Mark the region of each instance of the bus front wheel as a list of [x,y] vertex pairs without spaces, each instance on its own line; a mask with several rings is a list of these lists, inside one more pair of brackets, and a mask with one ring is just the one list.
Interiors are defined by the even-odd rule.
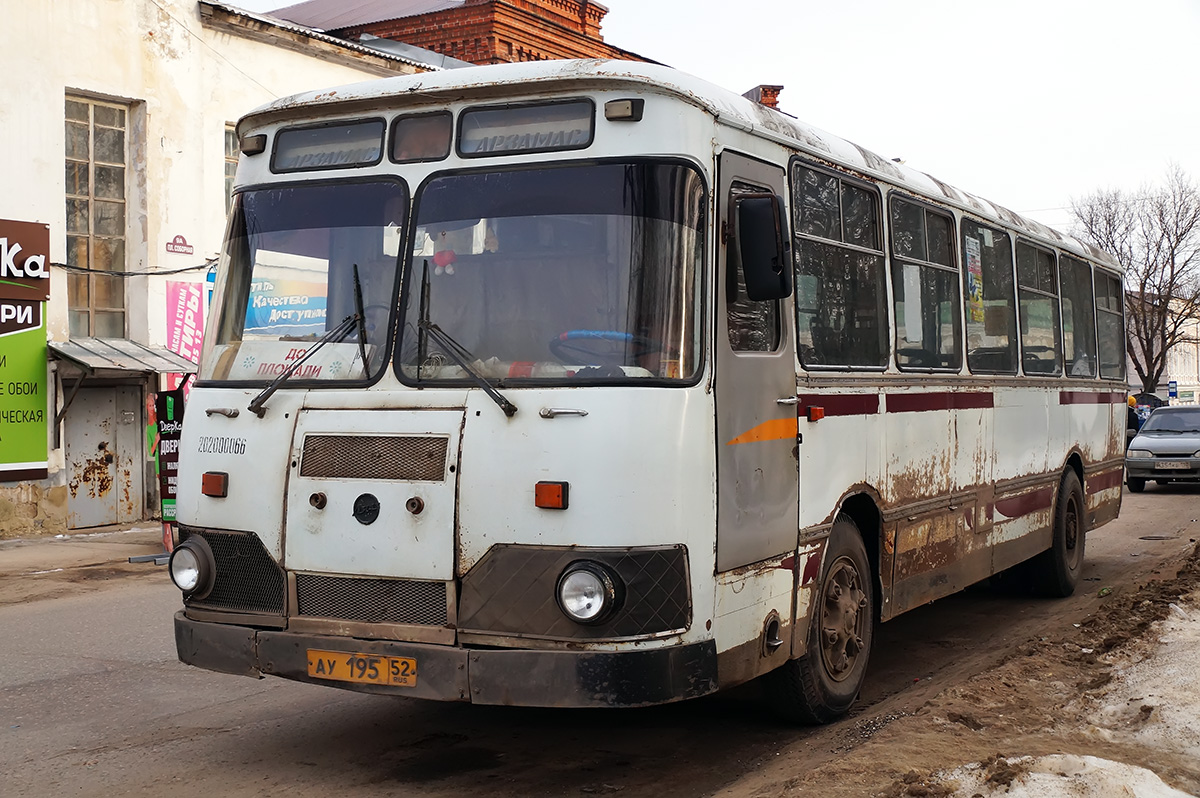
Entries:
[[821,578],[815,589],[811,605],[806,656],[788,662],[770,674],[766,681],[768,699],[775,710],[788,720],[808,724],[826,723],[844,715],[857,697],[864,678],[872,642],[875,622],[874,581],[863,540],[855,522],[846,515],[838,515],[826,543]]

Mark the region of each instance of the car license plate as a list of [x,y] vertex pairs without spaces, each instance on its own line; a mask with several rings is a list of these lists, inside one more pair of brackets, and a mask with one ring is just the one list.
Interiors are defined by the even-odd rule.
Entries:
[[415,687],[417,683],[417,661],[413,658],[384,656],[380,655],[309,649],[307,653],[308,675],[317,678],[341,681],[403,687]]
[[1157,461],[1154,467],[1157,469],[1171,470],[1188,469],[1190,465],[1186,462],[1176,461]]

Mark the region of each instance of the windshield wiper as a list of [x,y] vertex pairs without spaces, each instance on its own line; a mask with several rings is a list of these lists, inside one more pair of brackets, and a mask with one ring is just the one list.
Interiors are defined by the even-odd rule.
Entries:
[[315,341],[305,354],[290,365],[264,388],[261,392],[252,399],[247,409],[254,413],[261,419],[265,414],[265,403],[270,397],[298,368],[327,343],[344,339],[356,325],[362,323],[359,314],[350,314],[337,325]]
[[502,395],[473,367],[467,361],[471,354],[460,345],[436,324],[427,320],[421,320],[419,324],[421,329],[441,345],[443,352],[472,377],[473,381],[502,409],[506,416],[511,417],[517,412],[517,407]]
[[358,340],[361,360],[363,365],[365,377],[370,378],[370,369],[367,361],[366,342],[367,333],[364,309],[358,265],[353,263],[352,269]]
[[420,305],[420,315],[418,323],[418,380],[427,345],[426,337],[431,337],[440,345],[444,353],[466,372],[481,389],[500,407],[507,417],[512,417],[519,409],[495,388],[467,361],[473,356],[447,333],[429,319],[429,285],[428,262],[425,260],[422,279]]

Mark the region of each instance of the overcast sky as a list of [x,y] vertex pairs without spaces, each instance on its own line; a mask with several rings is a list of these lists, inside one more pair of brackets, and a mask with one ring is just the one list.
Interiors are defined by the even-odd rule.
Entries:
[[[602,0],[609,9],[601,30],[606,42],[742,92],[760,84],[783,84],[780,109],[806,122],[1031,217],[1067,231],[1070,202],[1101,188],[1136,189],[1160,181],[1172,161],[1200,181],[1200,104],[1196,85],[1200,72],[1200,0],[990,0],[638,0]],[[289,4],[276,0],[230,0],[247,9],[265,11]]]

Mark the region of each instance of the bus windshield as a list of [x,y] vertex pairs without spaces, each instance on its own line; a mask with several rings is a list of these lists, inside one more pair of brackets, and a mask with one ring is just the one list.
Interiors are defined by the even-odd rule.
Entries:
[[696,299],[702,272],[704,187],[696,170],[677,164],[641,162],[561,166],[437,176],[416,197],[416,217],[403,300],[404,313],[396,368],[406,382],[469,382],[466,364],[481,378],[509,383],[556,381],[690,380],[699,367],[699,319]]
[[[291,380],[351,381],[372,379],[383,369],[396,292],[397,267],[408,202],[405,186],[396,180],[297,184],[248,190],[236,196],[221,272],[223,276],[213,303],[216,333],[206,347],[200,370],[200,379],[261,382],[276,378],[307,353],[309,357],[291,374]],[[321,338],[327,338],[317,350],[313,345]],[[361,310],[361,323],[352,318]]]

